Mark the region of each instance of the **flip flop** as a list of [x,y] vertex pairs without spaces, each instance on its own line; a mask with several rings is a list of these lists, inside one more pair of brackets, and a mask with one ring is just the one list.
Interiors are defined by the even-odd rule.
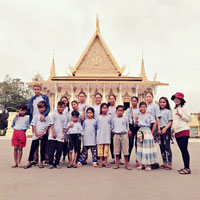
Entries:
[[27,169],[32,167],[32,165],[30,164],[26,165],[22,168]]
[[18,166],[18,164],[14,164],[16,165],[11,166],[11,168],[17,168]]
[[186,175],[187,174],[191,174],[191,170],[189,169],[183,169],[183,170],[179,172],[179,174]]
[[125,166],[125,169],[130,170],[131,170],[133,169],[129,166]]
[[107,164],[106,163],[105,168],[109,168],[111,167]]
[[117,165],[116,165],[112,168],[115,169],[121,168]]

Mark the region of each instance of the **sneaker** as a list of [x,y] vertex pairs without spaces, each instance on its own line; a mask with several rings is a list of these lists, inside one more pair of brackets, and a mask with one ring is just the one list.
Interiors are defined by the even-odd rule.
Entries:
[[53,165],[49,165],[49,169],[54,169],[54,166]]

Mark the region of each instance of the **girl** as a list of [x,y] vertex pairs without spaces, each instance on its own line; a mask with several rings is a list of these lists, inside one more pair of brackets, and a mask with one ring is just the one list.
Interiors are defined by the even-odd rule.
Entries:
[[161,134],[160,127],[160,123],[159,119],[161,116],[160,109],[158,105],[153,103],[153,93],[151,92],[147,92],[145,96],[145,98],[147,105],[147,113],[151,114],[153,117],[156,123],[155,133],[153,132],[152,132],[154,136],[155,140],[155,142],[158,142],[160,138],[160,132]]
[[101,113],[97,120],[97,138],[98,156],[100,157],[100,161],[98,167],[101,168],[102,168],[103,164],[103,156],[104,158],[104,163],[106,168],[110,168],[110,167],[107,162],[107,159],[109,155],[109,148],[111,141],[111,117],[107,114],[108,110],[108,106],[106,103],[102,103],[100,108],[101,112]]
[[97,119],[100,114],[100,108],[102,100],[102,95],[99,93],[98,92],[95,96],[95,101],[96,105],[94,107],[93,105],[94,113],[94,118]]
[[161,154],[163,161],[163,165],[161,165],[161,168],[168,170],[171,170],[172,168],[171,163],[172,165],[172,152],[170,146],[171,133],[172,119],[172,114],[168,100],[166,97],[162,97],[159,99],[159,103],[161,114],[160,122],[161,132],[161,139],[160,148]]
[[85,92],[81,91],[78,95],[78,99],[79,101],[78,105],[79,113],[82,114],[83,117],[83,113],[86,117],[86,113],[85,112],[88,107],[91,107],[85,102],[86,100],[86,96]]
[[94,118],[94,109],[91,107],[89,107],[86,112],[87,112],[87,118],[83,123],[83,148],[78,162],[78,166],[82,166],[82,165],[86,160],[88,156],[88,149],[91,149],[93,163],[91,164],[95,167],[97,167],[97,155],[96,138],[96,121]]
[[172,131],[175,135],[177,143],[182,154],[182,156],[184,164],[184,168],[177,171],[181,174],[189,174],[191,173],[190,166],[190,158],[188,150],[188,142],[190,134],[189,127],[188,123],[191,121],[191,116],[185,106],[186,101],[184,99],[184,94],[179,92],[178,92],[170,98],[175,102],[175,107],[173,111],[173,120]]
[[[138,126],[134,127],[134,121],[135,117],[139,115],[140,111],[138,107],[138,97],[134,96],[132,98],[131,96],[131,101],[132,107],[127,109],[126,113],[125,115],[127,119],[128,119],[130,132],[129,137],[129,152],[128,161],[130,161],[130,158],[131,154],[134,144],[134,138],[136,138],[137,132],[139,128],[137,127]],[[137,148],[137,143],[135,139],[135,148]]]
[[[147,171],[151,171],[151,165],[157,163],[157,153],[152,133],[155,129],[156,125],[154,118],[146,111],[147,109],[147,105],[145,102],[141,102],[139,105],[140,110],[141,114],[135,117],[134,124],[135,128],[138,124],[139,129],[137,139],[137,149],[136,158],[140,165],[136,168],[139,170],[143,169],[144,165],[146,170]],[[151,125],[152,127],[152,132],[151,129]]]
[[[109,97],[109,101],[108,106],[109,104],[108,113],[111,117],[112,119],[117,116],[116,111],[116,104],[115,106],[116,100],[116,96],[114,95],[110,95]],[[112,160],[111,158],[110,164],[114,164],[115,162],[114,149],[113,138],[113,134],[111,134],[111,141],[110,148],[111,154]],[[121,158],[121,152],[119,158],[120,156],[120,160]],[[120,164],[122,164],[121,160],[120,162]]]
[[61,101],[63,101],[65,105],[65,110],[63,112],[64,116],[66,114],[67,115],[70,109],[69,108],[69,101],[67,97],[68,96],[62,96],[60,100]]

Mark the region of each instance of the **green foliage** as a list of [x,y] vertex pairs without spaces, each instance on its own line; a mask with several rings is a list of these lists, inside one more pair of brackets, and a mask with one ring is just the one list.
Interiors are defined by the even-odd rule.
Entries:
[[3,82],[0,86],[0,105],[1,105],[10,112],[14,112],[18,110],[18,106],[25,103],[26,104],[28,104],[28,100],[32,94],[32,91],[26,86],[24,82],[23,82],[19,79],[13,79],[8,75],[7,74]]

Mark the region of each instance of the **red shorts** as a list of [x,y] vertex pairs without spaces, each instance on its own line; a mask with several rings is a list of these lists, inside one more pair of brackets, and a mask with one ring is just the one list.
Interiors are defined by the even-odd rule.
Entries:
[[26,146],[26,131],[24,130],[14,130],[12,138],[12,146],[17,146],[21,147],[21,148]]

